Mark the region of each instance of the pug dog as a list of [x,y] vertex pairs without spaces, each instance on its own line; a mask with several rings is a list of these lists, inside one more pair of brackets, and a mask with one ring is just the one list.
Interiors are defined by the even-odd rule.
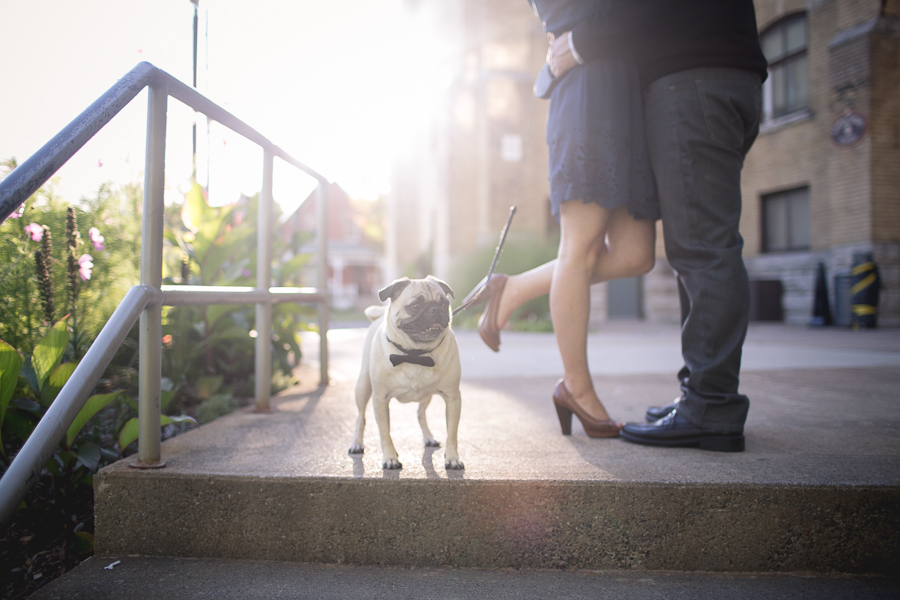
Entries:
[[376,423],[379,430],[384,469],[402,469],[390,433],[389,403],[394,397],[401,402],[419,402],[418,419],[426,447],[440,447],[427,426],[426,411],[434,393],[444,398],[446,408],[447,442],[445,453],[445,469],[465,469],[457,449],[457,434],[461,408],[460,384],[461,370],[457,341],[451,327],[450,299],[455,296],[448,284],[431,276],[424,279],[401,278],[379,291],[379,297],[386,305],[368,307],[365,313],[371,321],[364,346],[361,369],[356,388],[356,402],[359,412],[355,434],[349,454],[364,453],[363,437],[365,426],[365,412],[369,399],[373,399]]

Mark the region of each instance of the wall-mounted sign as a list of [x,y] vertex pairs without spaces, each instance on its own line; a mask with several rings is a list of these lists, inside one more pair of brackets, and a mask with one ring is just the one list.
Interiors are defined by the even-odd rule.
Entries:
[[848,110],[836,119],[831,128],[830,136],[835,144],[841,147],[852,147],[856,145],[861,141],[865,134],[867,129],[867,120],[861,115],[852,111]]

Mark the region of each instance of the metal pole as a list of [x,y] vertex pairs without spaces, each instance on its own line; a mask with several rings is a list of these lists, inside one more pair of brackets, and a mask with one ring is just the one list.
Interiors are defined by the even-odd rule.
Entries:
[[28,490],[38,479],[42,470],[66,434],[67,430],[90,395],[96,382],[101,376],[153,293],[149,288],[134,286],[127,293],[82,359],[69,379],[25,443],[0,481],[0,523],[5,524],[15,512]]
[[327,337],[329,321],[329,314],[330,296],[328,292],[328,267],[327,263],[328,241],[328,217],[327,194],[327,182],[320,181],[317,190],[318,255],[318,277],[317,286],[319,293],[324,295],[324,300],[318,303],[318,313],[320,340],[320,386],[327,386],[329,381],[328,372],[328,346]]
[[[197,68],[198,46],[198,8],[199,0],[191,0],[194,7],[193,22],[193,72],[192,85],[195,90],[197,87]],[[195,111],[192,133],[193,164],[192,169],[192,177],[196,180],[197,162],[197,126],[196,122],[197,116],[197,112]]]
[[[272,269],[272,188],[274,155],[269,147],[264,147],[263,182],[258,204],[257,284],[257,290],[266,292],[271,285]],[[272,333],[272,306],[270,298],[256,304],[256,328],[257,334],[255,348],[255,379],[256,411],[263,412],[270,410],[271,381],[272,366],[271,355]]]
[[161,461],[160,450],[161,439],[160,424],[161,351],[162,347],[161,302],[164,192],[165,156],[167,105],[167,91],[165,82],[158,79],[149,86],[147,134],[142,224],[141,265],[141,283],[156,290],[155,299],[143,310],[140,319],[139,360],[139,441],[138,462],[131,465],[137,468],[158,468],[166,465]]

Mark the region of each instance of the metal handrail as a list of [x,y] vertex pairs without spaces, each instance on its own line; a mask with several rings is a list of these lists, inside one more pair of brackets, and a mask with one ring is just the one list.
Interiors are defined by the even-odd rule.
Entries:
[[[139,358],[139,415],[138,460],[133,466],[150,469],[165,466],[160,457],[161,335],[161,309],[163,305],[256,304],[256,328],[258,332],[271,331],[272,303],[293,301],[317,304],[320,339],[320,385],[328,382],[328,355],[327,340],[329,295],[327,289],[327,179],[294,158],[238,118],[167,73],[146,62],[141,62],[0,183],[0,223],[15,211],[146,86],[149,91],[142,225],[141,284],[129,290],[0,481],[0,522],[6,523],[31,487],[135,322],[140,319]],[[257,287],[162,286],[163,196],[167,101],[169,95],[262,147],[263,151],[263,181],[258,211]],[[273,159],[277,157],[317,179],[317,288],[271,288]],[[271,336],[259,334],[255,343],[256,409],[269,411],[271,370]]]

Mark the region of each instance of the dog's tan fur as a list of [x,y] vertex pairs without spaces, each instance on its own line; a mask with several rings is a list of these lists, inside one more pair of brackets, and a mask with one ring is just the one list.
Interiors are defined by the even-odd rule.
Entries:
[[[393,397],[402,402],[419,402],[418,419],[426,446],[439,446],[427,425],[425,411],[435,393],[444,399],[446,407],[447,435],[444,466],[448,469],[464,469],[457,447],[457,434],[461,408],[460,384],[461,370],[457,341],[450,325],[449,300],[454,294],[446,283],[430,276],[419,280],[399,279],[380,292],[382,300],[390,298],[388,305],[368,307],[365,312],[371,322],[364,346],[361,369],[356,388],[356,402],[360,412],[350,453],[362,453],[364,449],[365,410],[370,397],[373,401],[376,422],[379,429],[383,458],[383,469],[402,469],[390,434],[389,402]],[[435,317],[447,326],[433,324],[424,335],[430,336],[443,327],[433,339],[424,340],[419,333],[407,331],[410,321],[423,316],[416,311],[417,303],[436,314],[446,306],[447,316]],[[426,355],[434,360],[434,367],[405,363],[393,366],[389,355],[401,353],[394,344],[411,351],[430,350]]]

